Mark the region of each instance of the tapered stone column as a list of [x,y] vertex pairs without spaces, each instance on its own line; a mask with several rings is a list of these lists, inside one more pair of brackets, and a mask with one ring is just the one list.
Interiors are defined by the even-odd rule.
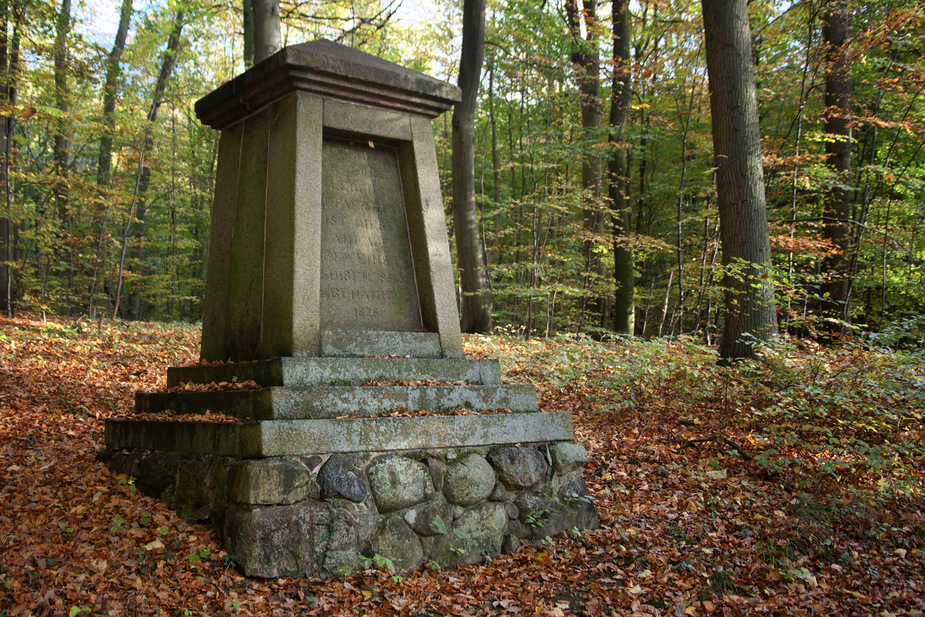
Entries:
[[392,333],[436,333],[441,357],[462,357],[462,346],[431,122],[459,98],[458,88],[350,48],[322,40],[287,48],[200,100],[195,109],[203,122],[221,132],[203,318],[202,360],[215,361],[322,355],[321,331],[383,332],[382,339],[395,338]]

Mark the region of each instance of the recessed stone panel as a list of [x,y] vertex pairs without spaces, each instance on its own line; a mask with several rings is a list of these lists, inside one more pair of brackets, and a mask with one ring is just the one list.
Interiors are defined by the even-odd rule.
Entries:
[[421,331],[421,319],[396,150],[386,145],[326,139],[322,149],[321,293],[321,328],[327,329]]

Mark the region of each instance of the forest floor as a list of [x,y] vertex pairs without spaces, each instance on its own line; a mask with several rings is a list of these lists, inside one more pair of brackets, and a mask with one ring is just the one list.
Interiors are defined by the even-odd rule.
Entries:
[[167,367],[196,361],[199,331],[190,327],[132,323],[80,324],[70,319],[0,318],[0,617],[27,615],[501,615],[925,615],[925,357],[852,343],[826,348],[800,340],[769,349],[761,362],[729,368],[717,366],[714,350],[687,340],[589,342],[566,338],[527,341],[511,337],[467,337],[470,356],[500,358],[508,381],[536,384],[543,409],[575,414],[577,440],[590,450],[585,475],[601,517],[598,531],[565,533],[480,565],[442,571],[430,563],[408,574],[369,569],[338,579],[251,580],[238,574],[209,526],[182,521],[161,502],[136,492],[129,478],[116,478],[94,457],[103,444],[103,419],[132,414],[133,391],[163,388]]

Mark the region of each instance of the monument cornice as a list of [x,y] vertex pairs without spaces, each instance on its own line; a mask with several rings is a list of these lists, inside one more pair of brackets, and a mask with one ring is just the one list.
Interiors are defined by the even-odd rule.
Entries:
[[292,92],[302,92],[326,98],[382,108],[434,118],[453,107],[460,99],[460,91],[456,86],[416,72],[359,50],[345,47],[324,39],[287,47],[200,99],[195,106],[197,116],[205,125],[221,130],[249,115],[257,112]]

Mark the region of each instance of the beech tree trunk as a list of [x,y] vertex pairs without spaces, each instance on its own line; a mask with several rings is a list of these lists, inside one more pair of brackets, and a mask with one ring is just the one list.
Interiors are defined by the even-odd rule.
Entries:
[[123,0],[120,15],[120,19],[113,47],[108,58],[106,80],[103,92],[103,128],[100,140],[100,150],[98,160],[97,182],[99,193],[99,198],[95,211],[93,228],[98,230],[96,253],[90,293],[90,318],[96,318],[96,299],[103,287],[106,265],[106,229],[111,206],[109,197],[110,177],[112,162],[113,134],[115,130],[115,110],[118,93],[119,78],[121,73],[121,59],[125,46],[133,8],[133,0]]
[[725,324],[719,353],[725,360],[754,356],[756,342],[769,340],[776,333],[776,321],[773,285],[770,276],[770,252],[751,39],[746,0],[702,0],[707,64],[708,70],[720,230],[725,276],[724,284]]
[[[15,223],[12,214],[13,195],[11,178],[13,137],[16,121],[14,113],[0,117],[0,148],[3,158],[0,168],[0,183],[3,187],[2,208],[0,215],[0,309],[6,312],[7,316],[12,317],[15,291],[15,277],[14,264],[16,256],[14,239]],[[19,44],[24,16],[21,0],[13,0],[11,8],[9,0],[0,0],[0,108],[14,110],[17,102],[17,77],[20,56]],[[13,30],[12,40],[8,37],[11,25]],[[9,21],[11,13],[13,20]]]
[[253,12],[254,36],[254,54],[253,63],[256,64],[272,55],[281,49],[281,38],[280,23],[279,0],[251,0]]
[[[582,329],[586,318],[596,319],[598,326],[605,326],[607,321],[603,300],[594,290],[601,273],[600,259],[594,250],[597,238],[603,227],[603,210],[601,202],[602,159],[598,149],[590,147],[596,139],[602,124],[602,110],[600,89],[599,42],[596,26],[597,0],[584,0],[580,10],[576,0],[566,0],[565,7],[573,44],[572,62],[576,68],[580,102],[582,127],[585,135],[584,153],[582,161],[582,185],[584,201],[583,212],[583,224],[585,237],[583,242],[584,272],[582,276],[582,295],[578,329]],[[585,36],[580,32],[583,23],[585,27]]]
[[242,22],[243,30],[243,59],[245,68],[250,68],[254,63],[254,39],[255,35],[253,5],[253,0],[243,0],[242,12],[243,14]]
[[[832,0],[823,10],[823,36],[826,49],[826,72],[824,102],[826,163],[833,172],[835,185],[825,194],[823,208],[824,223],[823,237],[829,240],[837,250],[823,262],[826,278],[820,289],[823,299],[820,309],[824,317],[847,322],[849,318],[849,268],[852,249],[849,225],[851,214],[851,198],[847,185],[851,168],[851,150],[852,136],[849,121],[852,90],[849,65],[845,47],[848,40],[850,15],[846,0]],[[830,322],[822,324],[828,330],[838,330],[842,327]]]
[[462,94],[461,101],[455,106],[452,122],[452,199],[461,293],[461,330],[470,333],[488,333],[491,328],[491,300],[484,257],[484,250],[479,228],[479,218],[475,190],[475,118],[478,90],[484,53],[485,15],[486,0],[465,0],[463,11],[463,36],[458,81]]
[[[123,236],[113,319],[118,316],[123,283],[126,251],[133,221],[138,221],[133,234],[136,244],[139,272],[144,273],[144,230],[146,211],[146,195],[150,180],[150,167],[146,159],[154,145],[154,124],[164,97],[167,85],[176,63],[184,21],[184,11],[177,11],[152,98],[152,103],[148,113],[144,138],[137,168],[135,191]],[[133,306],[136,319],[141,317],[141,290],[137,288],[133,290],[131,306]]]
[[113,134],[115,127],[115,108],[118,95],[119,78],[121,73],[121,59],[125,46],[133,8],[133,0],[123,0],[120,15],[120,20],[113,47],[108,58],[106,80],[103,93],[103,128],[100,144],[97,179],[98,184],[105,187],[109,185],[112,160],[112,152]]
[[631,87],[630,52],[630,17],[628,0],[612,0],[613,55],[614,69],[612,80],[611,108],[609,117],[611,150],[608,162],[609,188],[609,198],[613,209],[612,228],[614,255],[614,277],[616,285],[613,312],[613,330],[633,336],[635,323],[634,282],[634,257],[629,240],[632,232],[632,216],[629,198],[629,184],[626,146],[623,144],[625,128],[629,119]]
[[[70,314],[72,306],[75,260],[75,251],[70,208],[68,120],[67,122],[68,104],[67,57],[67,41],[71,26],[71,0],[62,0],[60,11],[56,20],[54,54],[54,78],[56,107],[59,112],[55,125],[55,133],[53,143],[53,168],[54,180],[53,191],[58,220],[62,228],[55,235],[60,239],[55,249],[57,264],[66,264],[68,284],[68,297],[65,304]],[[64,247],[59,243],[63,237]]]

